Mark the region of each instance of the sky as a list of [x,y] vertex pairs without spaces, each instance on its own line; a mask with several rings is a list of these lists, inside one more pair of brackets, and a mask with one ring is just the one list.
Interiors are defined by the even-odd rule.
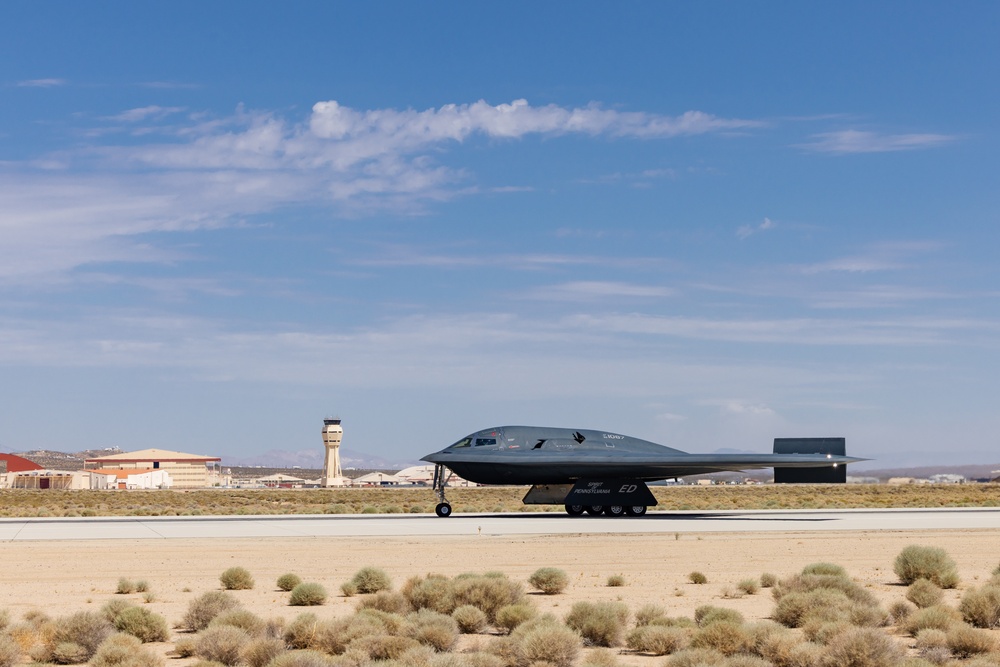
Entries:
[[507,2],[503,3],[29,2],[0,3],[0,451],[165,448],[240,460],[272,450],[320,450],[323,417],[343,418],[345,450],[409,462],[484,427],[521,424],[603,429],[695,452],[769,451],[774,437],[845,436],[849,454],[877,459],[867,466],[1000,462],[1000,158],[1000,5],[991,2],[683,3]]

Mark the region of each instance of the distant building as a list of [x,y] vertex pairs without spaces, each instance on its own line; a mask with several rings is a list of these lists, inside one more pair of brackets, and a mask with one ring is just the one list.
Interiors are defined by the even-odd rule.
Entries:
[[955,474],[938,474],[932,475],[929,478],[932,483],[939,484],[959,484],[963,483],[967,480],[963,475]]
[[163,489],[172,488],[173,481],[168,471],[164,469],[154,469],[150,468],[142,469],[100,469],[85,471],[90,473],[90,489]]
[[173,488],[179,489],[203,488],[222,484],[222,480],[219,468],[220,458],[159,449],[147,449],[84,460],[87,470],[101,470],[130,471],[134,474],[140,471],[166,471],[169,475]]

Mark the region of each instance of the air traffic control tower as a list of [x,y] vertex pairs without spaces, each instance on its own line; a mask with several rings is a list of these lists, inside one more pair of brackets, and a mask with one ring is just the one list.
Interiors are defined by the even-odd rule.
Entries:
[[340,418],[325,418],[322,434],[325,450],[324,473],[323,471],[322,487],[342,486],[349,482],[342,475],[339,450],[343,432]]

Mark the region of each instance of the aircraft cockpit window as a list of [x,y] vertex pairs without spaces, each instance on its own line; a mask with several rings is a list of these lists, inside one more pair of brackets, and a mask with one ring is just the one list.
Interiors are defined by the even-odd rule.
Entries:
[[496,438],[477,438],[475,442],[475,446],[494,446],[498,443]]
[[472,439],[467,437],[453,444],[450,448],[455,449],[453,448],[469,447]]

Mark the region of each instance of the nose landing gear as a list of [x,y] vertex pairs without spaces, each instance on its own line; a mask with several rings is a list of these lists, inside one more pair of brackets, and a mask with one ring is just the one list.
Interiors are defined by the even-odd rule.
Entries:
[[452,512],[452,508],[445,498],[445,486],[453,473],[443,465],[437,464],[435,467],[432,487],[438,497],[439,501],[435,508],[436,515],[443,518],[451,516]]

